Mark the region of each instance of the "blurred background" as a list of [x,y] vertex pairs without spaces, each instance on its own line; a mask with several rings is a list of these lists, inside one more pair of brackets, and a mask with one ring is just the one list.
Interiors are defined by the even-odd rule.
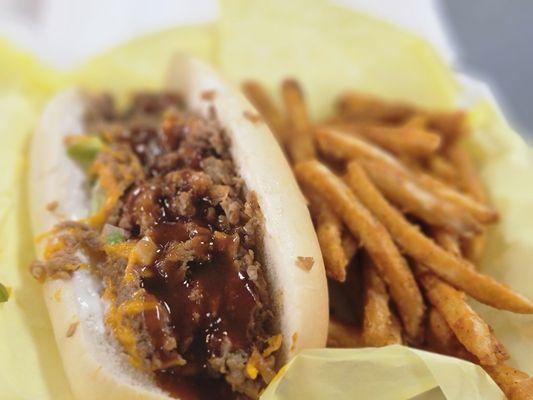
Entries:
[[[533,54],[530,43],[533,39],[533,1],[521,0],[402,0],[336,0],[348,6],[390,21],[423,36],[433,44],[448,63],[460,71],[464,71],[489,83],[514,126],[524,135],[533,137],[533,113],[528,109],[532,97],[529,91],[533,84]],[[66,68],[72,66],[101,51],[136,36],[181,24],[208,21],[217,17],[216,0],[78,0],[0,0],[0,35],[6,36],[21,46],[37,53],[41,59],[56,66]]]
[[523,0],[444,0],[437,2],[443,19],[446,23],[446,31],[457,52],[456,65],[490,84],[505,111],[506,115],[523,135],[533,138],[533,114],[530,103],[533,97],[530,91],[533,86],[533,1]]

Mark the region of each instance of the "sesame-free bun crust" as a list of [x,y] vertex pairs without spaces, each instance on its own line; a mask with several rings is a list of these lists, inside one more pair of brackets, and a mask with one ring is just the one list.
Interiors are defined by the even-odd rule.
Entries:
[[[255,191],[265,220],[264,255],[270,285],[273,289],[273,299],[284,340],[280,359],[285,362],[303,348],[325,346],[328,318],[328,300],[325,274],[321,255],[307,208],[286,160],[266,124],[249,117],[258,114],[241,94],[224,83],[211,69],[196,61],[185,57],[177,57],[170,68],[167,83],[170,89],[182,92],[190,109],[205,116],[213,109],[230,140],[233,157],[248,189]],[[43,284],[44,294],[57,343],[72,391],[77,399],[169,399],[146,374],[134,369],[129,363],[116,342],[105,334],[104,324],[105,304],[99,296],[101,285],[87,270],[78,270],[70,280],[49,280]],[[87,216],[90,208],[84,173],[66,154],[63,142],[66,135],[84,133],[83,119],[87,96],[80,90],[74,89],[58,94],[45,109],[32,143],[29,180],[32,224],[35,235],[48,231],[61,220],[77,220]],[[309,271],[299,266],[298,256],[314,261]],[[53,212],[47,211],[47,205],[55,201],[59,205]],[[209,102],[205,92],[215,93]],[[42,255],[42,249],[38,248],[38,256]]]

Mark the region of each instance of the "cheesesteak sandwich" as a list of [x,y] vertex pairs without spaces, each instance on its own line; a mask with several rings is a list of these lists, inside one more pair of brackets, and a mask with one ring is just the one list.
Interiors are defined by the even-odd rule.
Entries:
[[110,95],[94,95],[75,89],[57,95],[47,107],[35,135],[31,151],[30,188],[33,228],[38,237],[38,259],[31,265],[33,275],[44,283],[45,297],[65,370],[75,396],[81,399],[256,398],[284,363],[304,347],[324,347],[327,333],[328,311],[326,281],[319,249],[307,208],[289,167],[272,134],[249,103],[207,67],[192,59],[178,57],[171,66],[165,91],[136,93],[125,107],[118,107]]

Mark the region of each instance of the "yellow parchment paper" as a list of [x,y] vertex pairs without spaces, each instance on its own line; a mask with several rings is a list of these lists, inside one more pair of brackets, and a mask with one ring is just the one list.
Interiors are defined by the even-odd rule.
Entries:
[[[220,19],[213,24],[177,28],[142,38],[107,52],[72,71],[60,73],[41,65],[30,55],[21,53],[0,40],[0,239],[0,281],[13,289],[10,301],[0,305],[0,399],[56,400],[73,398],[64,375],[39,287],[28,274],[28,266],[33,256],[25,183],[28,144],[33,127],[45,101],[52,93],[68,85],[79,84],[94,89],[110,89],[122,92],[135,88],[156,87],[163,78],[166,62],[175,51],[191,53],[216,65],[235,83],[254,76],[274,87],[280,78],[290,74],[302,80],[308,93],[314,116],[325,114],[339,90],[352,87],[392,98],[404,99],[428,106],[444,108],[452,106],[464,89],[457,84],[453,74],[425,42],[390,25],[330,4],[323,0],[267,1],[223,0]],[[326,349],[305,351],[284,368],[263,395],[264,399],[384,398],[451,399],[499,399],[504,395],[480,368],[466,362],[399,346],[385,348],[349,350]],[[508,126],[492,103],[483,101],[474,106],[473,119],[477,131],[469,141],[495,205],[502,213],[502,222],[491,232],[490,250],[483,265],[485,271],[512,285],[533,299],[533,164],[530,148]],[[478,306],[510,350],[512,358],[519,367],[533,374],[533,319]]]
[[440,61],[431,47],[425,42],[382,21],[359,14],[325,0],[272,0],[266,1],[222,0],[222,17],[218,25],[220,34],[220,48],[219,59],[221,68],[237,82],[244,77],[257,79],[276,90],[280,81],[289,75],[297,77],[307,90],[310,106],[315,116],[321,116],[327,113],[335,96],[348,87],[355,88],[389,98],[406,100],[430,107],[449,107],[453,105],[457,88],[450,72]]
[[125,92],[138,88],[140,83],[144,88],[159,88],[164,78],[165,67],[175,53],[186,53],[210,63],[214,63],[215,53],[214,24],[201,25],[183,26],[142,37],[131,42],[110,50],[88,62],[68,75],[68,82],[72,84],[81,85],[92,90],[109,90]]
[[11,297],[7,303],[0,305],[0,399],[68,399],[70,393],[56,348],[40,287],[28,273],[28,266],[33,257],[33,242],[28,219],[25,180],[28,140],[43,102],[59,84],[59,77],[51,70],[42,66],[32,57],[14,50],[4,42],[0,42],[0,242],[0,281],[11,289]]
[[479,366],[465,362],[459,362],[455,359],[398,345],[383,348],[307,350],[296,358],[287,366],[281,379],[274,380],[263,395],[262,400],[309,399],[365,399],[380,400],[420,398],[427,399],[449,399],[490,400],[503,398],[501,392]]

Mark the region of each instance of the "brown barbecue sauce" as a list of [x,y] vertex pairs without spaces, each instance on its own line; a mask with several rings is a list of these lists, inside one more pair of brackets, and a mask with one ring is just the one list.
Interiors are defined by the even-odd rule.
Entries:
[[[168,318],[180,353],[187,362],[186,364],[156,371],[156,379],[161,386],[177,397],[194,399],[235,398],[224,379],[214,379],[207,374],[207,360],[220,355],[220,349],[223,339],[227,337],[236,348],[248,350],[252,344],[248,332],[256,303],[253,286],[249,279],[234,266],[231,252],[233,237],[216,238],[210,227],[198,222],[164,221],[158,223],[151,232],[152,238],[158,246],[158,255],[153,263],[148,268],[152,276],[142,279],[142,287],[150,294],[156,297],[163,309],[149,310],[144,312],[146,326],[156,350],[164,358],[164,340],[161,327],[161,318]],[[198,237],[197,249],[205,254],[205,261],[189,263],[185,271],[168,262],[164,256],[166,247],[173,242],[181,242]]]

